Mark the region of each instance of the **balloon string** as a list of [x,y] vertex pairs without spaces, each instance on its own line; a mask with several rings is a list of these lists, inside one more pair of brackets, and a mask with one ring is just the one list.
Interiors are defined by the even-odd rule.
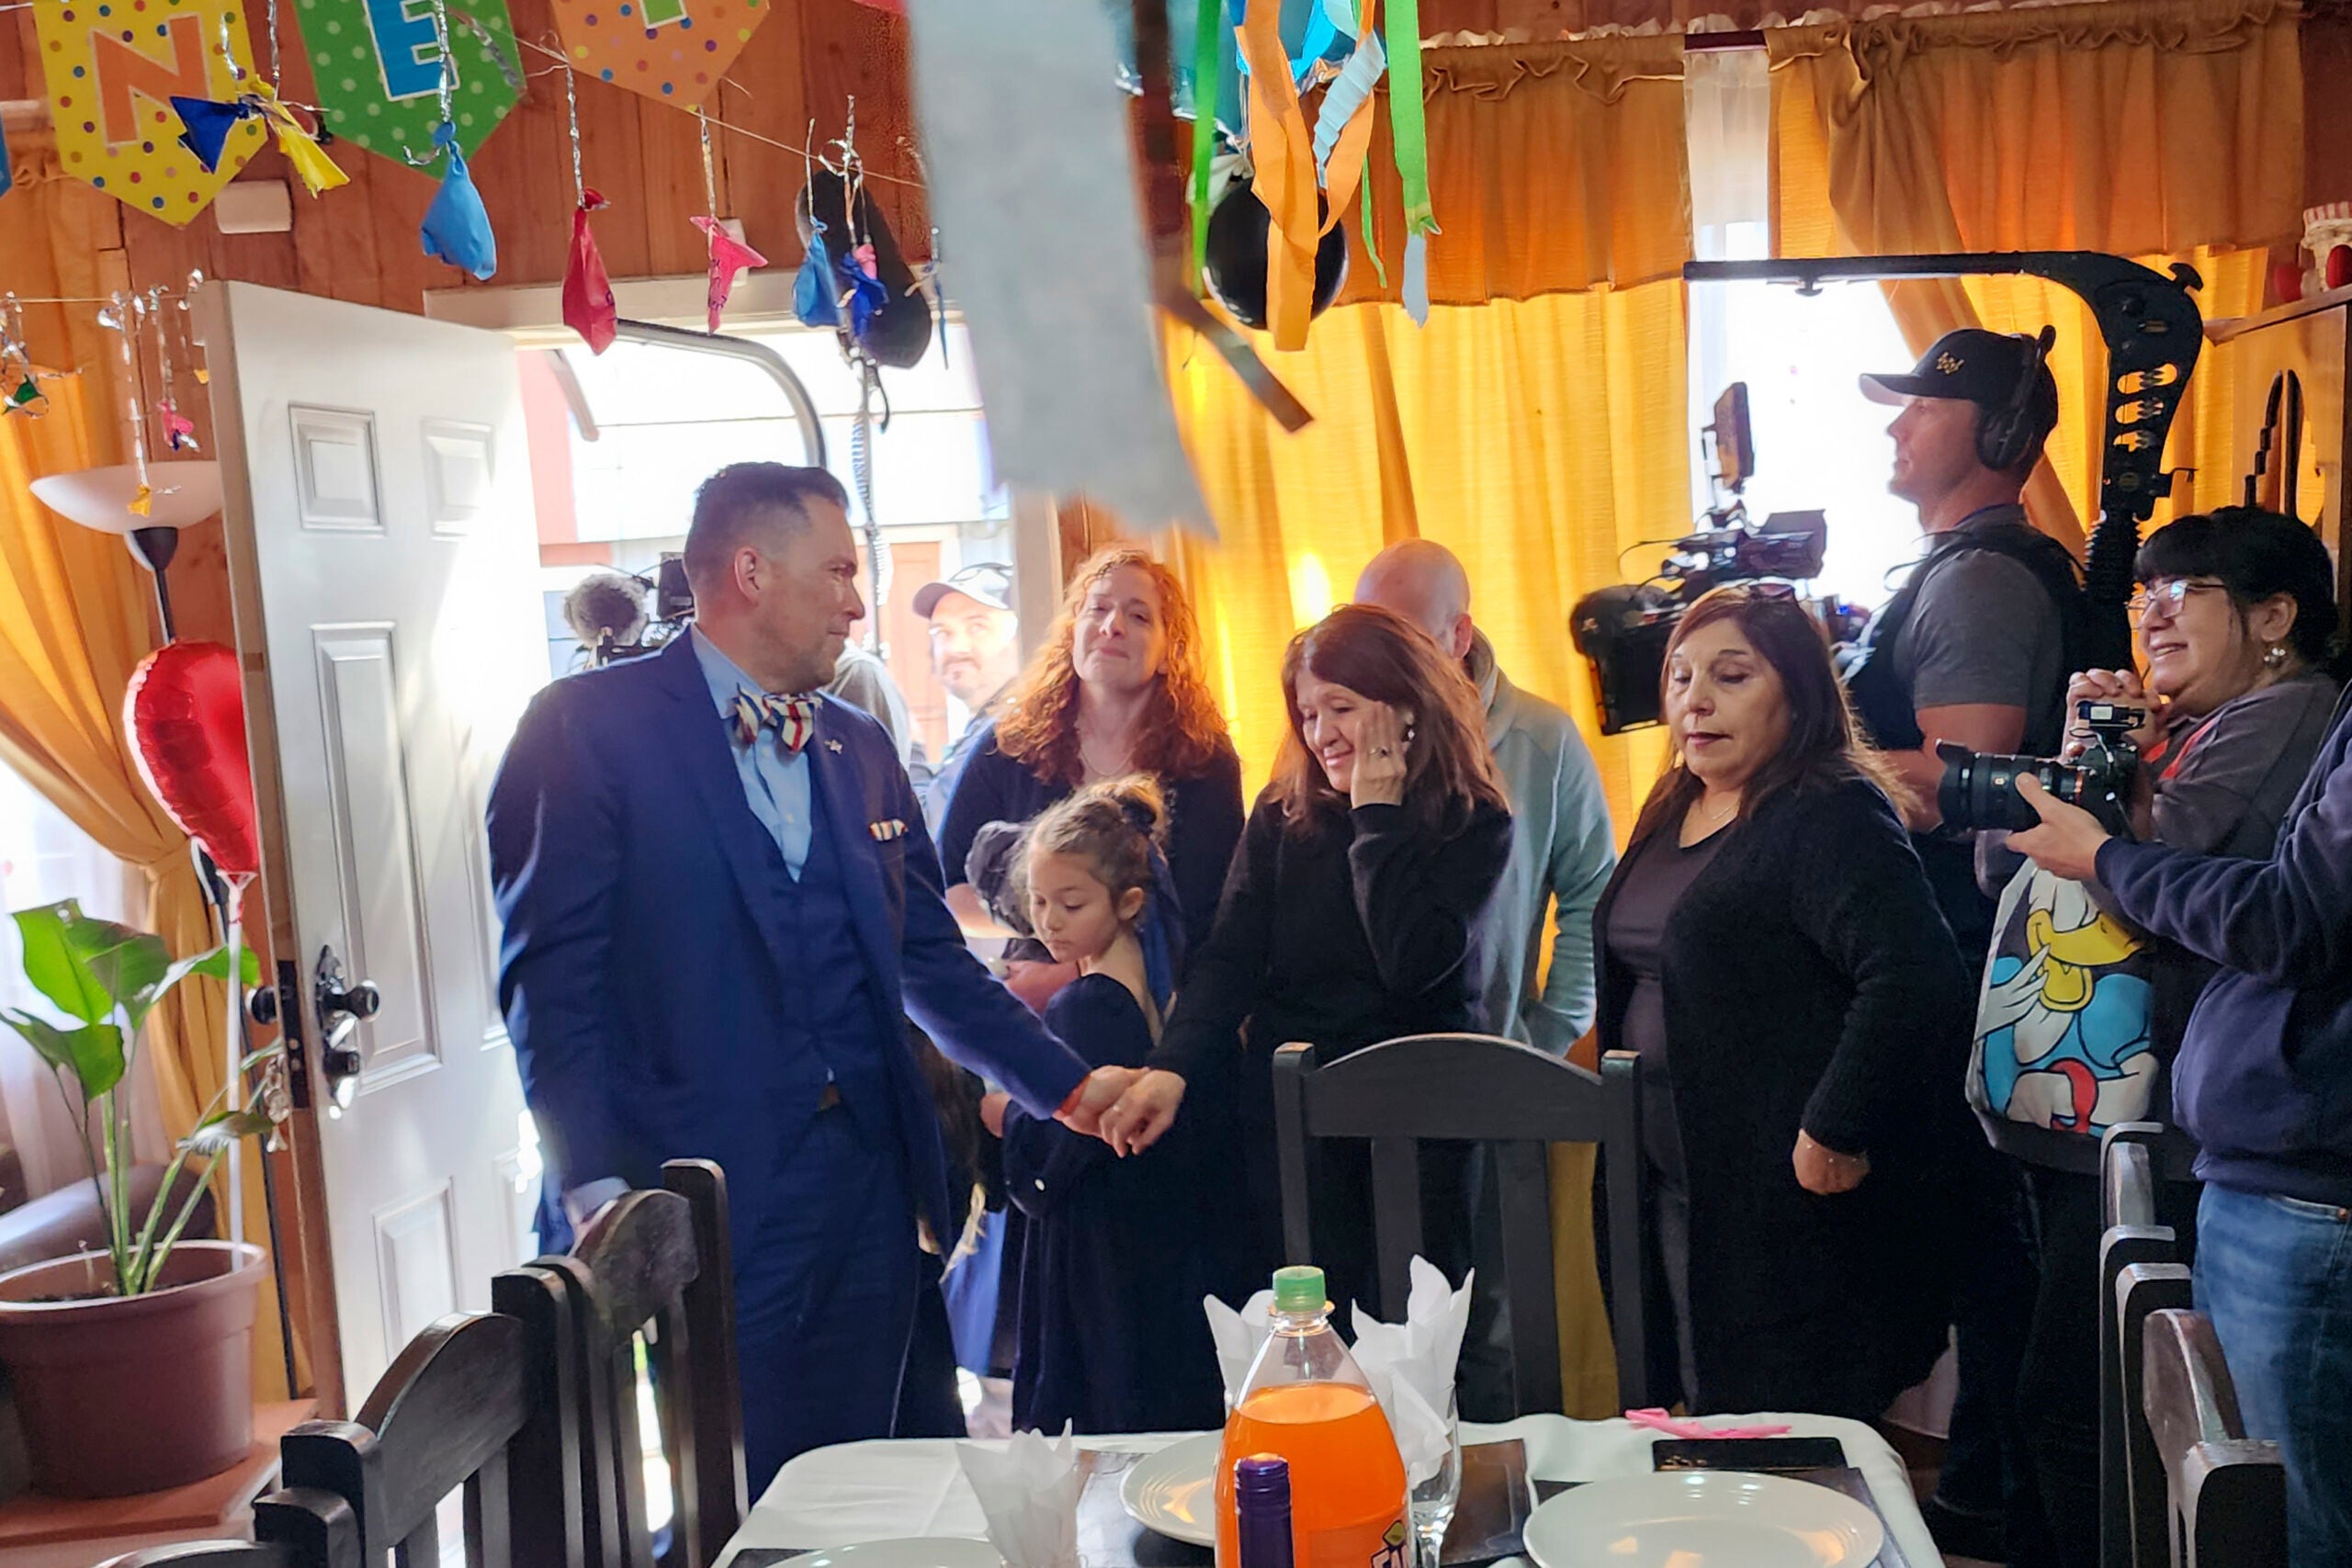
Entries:
[[715,171],[709,118],[705,112],[697,107],[696,114],[699,124],[702,167],[706,191],[706,213],[714,219],[718,216],[716,192]]
[[586,201],[582,159],[582,147],[575,89],[575,72],[567,69],[562,72],[565,87],[571,168],[574,182],[576,203],[584,207]]

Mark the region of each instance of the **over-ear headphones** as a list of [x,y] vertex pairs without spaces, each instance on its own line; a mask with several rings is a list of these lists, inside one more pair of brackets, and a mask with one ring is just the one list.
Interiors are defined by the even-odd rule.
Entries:
[[2002,409],[1984,409],[1978,426],[1976,447],[1979,462],[1987,469],[2006,472],[2022,460],[2037,434],[2034,404],[2048,355],[2055,344],[2055,327],[2045,325],[2035,338],[2011,333],[2012,338],[2028,345],[2028,359],[2008,402]]

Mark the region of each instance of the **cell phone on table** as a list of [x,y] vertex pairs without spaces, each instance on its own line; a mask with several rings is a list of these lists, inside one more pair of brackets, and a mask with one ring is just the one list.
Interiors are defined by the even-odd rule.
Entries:
[[1842,1468],[1849,1463],[1839,1439],[1834,1437],[1782,1437],[1756,1438],[1658,1439],[1652,1444],[1655,1471],[1714,1470],[1763,1473],[1790,1473],[1813,1470]]

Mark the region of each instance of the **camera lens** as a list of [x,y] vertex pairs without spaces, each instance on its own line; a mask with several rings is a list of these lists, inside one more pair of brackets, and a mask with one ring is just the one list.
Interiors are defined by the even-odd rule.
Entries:
[[2081,773],[2052,760],[2020,756],[1972,753],[1955,746],[1939,747],[1946,766],[1938,789],[1938,806],[1946,825],[1958,829],[2027,829],[2038,824],[2041,817],[2018,792],[2017,780],[2027,775],[2036,778],[2053,796],[2072,803],[2082,793]]

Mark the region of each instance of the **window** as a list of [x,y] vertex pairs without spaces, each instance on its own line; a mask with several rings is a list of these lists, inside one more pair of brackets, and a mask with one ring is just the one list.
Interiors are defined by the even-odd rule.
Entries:
[[[585,657],[562,620],[561,599],[584,575],[613,569],[651,578],[662,553],[681,548],[697,484],[719,466],[746,459],[803,464],[811,458],[787,395],[766,370],[747,360],[623,339],[597,356],[578,346],[524,355],[525,398],[531,433],[551,676],[579,668]],[[890,423],[876,431],[870,462],[876,511],[888,548],[888,598],[879,625],[884,662],[908,705],[915,740],[935,760],[970,716],[933,674],[926,626],[910,604],[917,588],[976,563],[1014,561],[1010,494],[993,480],[967,336],[953,321],[919,366],[883,373]],[[737,334],[778,355],[805,389],[822,429],[825,465],[852,494],[852,525],[862,529],[854,443],[860,389],[829,331],[748,328]]]
[[[1826,285],[1817,296],[1802,296],[1791,285],[1754,284],[1690,286],[1689,352],[1694,513],[1711,504],[1701,433],[1721,391],[1735,380],[1747,383],[1758,470],[1744,492],[1748,513],[1759,524],[1774,511],[1822,510],[1828,519],[1826,562],[1816,589],[1867,607],[1890,596],[1889,573],[1917,559],[1921,548],[1915,511],[1885,490],[1894,450],[1885,431],[1893,412],[1860,397],[1856,381],[1865,372],[1907,369],[1914,359],[1877,284]],[[1770,256],[1770,83],[1762,50],[1696,51],[1685,56],[1694,254],[1702,260],[1760,260]]]
[[[73,898],[91,916],[120,920],[127,916],[128,871],[14,772],[0,766],[0,910],[13,911]],[[0,1210],[87,1178],[88,1171],[73,1120],[47,1065],[11,1030],[0,1030]],[[62,1024],[69,1021],[23,978],[20,946],[14,920],[0,921],[0,1007],[16,1008]],[[134,1128],[141,1158],[154,1158],[161,1153],[161,1125],[151,1073],[143,1069],[132,1090]]]

